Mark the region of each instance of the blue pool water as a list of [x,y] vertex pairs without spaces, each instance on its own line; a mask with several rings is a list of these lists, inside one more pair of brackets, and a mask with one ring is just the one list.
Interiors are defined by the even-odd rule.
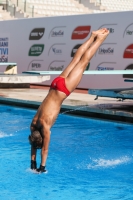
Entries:
[[[0,177],[0,200],[40,200],[44,199],[49,200],[117,200],[115,199],[129,200],[133,200],[133,126],[128,124],[118,123],[77,117],[65,115],[59,115],[57,120],[51,131],[52,131],[47,167],[48,173],[46,174],[36,174],[30,171],[30,147],[28,142],[29,128],[30,122],[36,111],[35,110],[18,108],[7,106],[0,106]],[[40,165],[40,151],[38,151],[37,164]]]

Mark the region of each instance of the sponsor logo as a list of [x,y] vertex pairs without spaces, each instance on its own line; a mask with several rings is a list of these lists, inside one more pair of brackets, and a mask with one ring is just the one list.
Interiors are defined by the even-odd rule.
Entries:
[[102,62],[98,64],[96,68],[96,70],[100,71],[113,70],[114,70],[116,66],[116,62]]
[[123,56],[123,58],[133,58],[133,44],[129,45],[125,50]]
[[114,70],[114,68],[113,67],[109,67],[99,66],[95,69],[99,71],[110,70]]
[[36,44],[34,45],[30,48],[29,53],[28,55],[31,56],[40,56],[42,53],[44,49],[44,45],[42,44]]
[[55,44],[51,46],[48,52],[49,57],[50,55],[53,56],[51,55],[59,56],[57,55],[62,55],[65,48],[65,44],[63,43],[58,43],[60,44]]
[[[133,74],[123,74],[123,78],[133,78]],[[133,70],[133,64],[131,64],[129,65],[124,69],[127,70]]]
[[60,65],[62,66],[49,66],[49,69],[52,71],[62,71],[64,69],[64,65]]
[[89,34],[90,32],[91,26],[79,26],[75,28],[72,34],[71,38],[72,40],[77,39],[82,39],[86,38]]
[[108,29],[110,33],[114,33],[114,28],[106,28]]
[[58,31],[52,31],[51,36],[52,37],[62,37],[64,35],[64,31],[60,30]]
[[57,55],[58,53],[58,55],[61,54],[62,54],[62,49],[60,49],[53,47],[52,49],[53,53]]
[[60,27],[54,27],[56,28],[52,29],[49,35],[49,37],[63,37],[64,35],[65,30],[63,30],[67,27],[63,26],[58,26]]
[[82,44],[78,44],[72,49],[71,56],[71,57],[75,57],[74,56],[77,50]]
[[33,69],[41,68],[41,64],[39,63],[32,63],[31,66],[32,70]]
[[42,60],[33,60],[29,63],[28,70],[30,70],[37,71],[41,69],[43,65],[44,61]]
[[29,36],[29,40],[38,40],[42,38],[44,34],[45,30],[44,28],[36,28],[32,30]]
[[6,37],[1,37],[0,40],[0,62],[8,62],[9,50],[9,39]]
[[110,48],[104,49],[106,48],[99,48],[99,49],[98,53],[101,54],[105,54],[103,55],[108,54],[113,54],[114,53],[114,49],[109,47]]
[[127,30],[126,33],[126,35],[133,35],[133,31],[129,30]]
[[48,70],[55,71],[60,71],[64,70],[64,65],[65,61],[54,61],[51,63],[50,64],[48,68]]
[[123,37],[126,37],[133,36],[133,23],[129,24],[125,29],[123,35]]

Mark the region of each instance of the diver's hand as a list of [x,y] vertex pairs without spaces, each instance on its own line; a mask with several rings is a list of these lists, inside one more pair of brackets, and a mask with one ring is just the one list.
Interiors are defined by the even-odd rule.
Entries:
[[36,161],[31,160],[31,168],[32,170],[36,170],[37,169],[37,165]]
[[42,166],[40,163],[40,166],[36,171],[40,173],[46,173],[47,171],[45,168],[45,166]]

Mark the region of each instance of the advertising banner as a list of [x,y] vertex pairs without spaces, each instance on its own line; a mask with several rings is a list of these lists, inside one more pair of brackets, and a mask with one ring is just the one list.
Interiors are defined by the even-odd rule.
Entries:
[[[16,62],[18,67],[18,73],[31,70],[36,71],[61,71],[66,68],[73,58],[77,50],[90,36],[92,31],[105,27],[111,32],[102,45],[99,48],[85,70],[124,70],[133,69],[133,11],[129,11],[127,12],[117,12],[94,14],[75,15],[69,16],[46,17],[23,19],[4,21],[0,21],[1,28],[0,31],[0,62]],[[84,75],[78,87],[78,88],[93,89],[113,89],[128,88],[133,86],[132,83],[124,82],[124,79],[128,77],[133,78],[132,75]],[[56,75],[51,75],[51,80],[41,84],[49,85],[55,76]]]
[[5,32],[5,35],[4,33],[2,34],[1,32],[0,37],[0,62],[8,62],[9,58],[9,34],[8,36]]

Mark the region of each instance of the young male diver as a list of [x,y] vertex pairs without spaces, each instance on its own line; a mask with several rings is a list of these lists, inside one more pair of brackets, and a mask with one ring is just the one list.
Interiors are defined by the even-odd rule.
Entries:
[[[109,31],[105,28],[95,31],[92,32],[90,38],[79,47],[72,60],[68,66],[57,78],[55,78],[51,84],[49,92],[46,97],[41,104],[36,113],[33,119],[30,127],[31,131],[31,135],[29,135],[29,141],[31,145],[31,169],[35,170],[39,173],[46,172],[46,162],[48,154],[48,151],[50,139],[50,130],[56,119],[60,111],[60,110],[62,103],[78,85],[81,80],[83,73],[91,59],[94,55],[100,46],[109,34]],[[37,169],[36,158],[37,149],[41,148],[41,161],[39,169],[38,167]]]

